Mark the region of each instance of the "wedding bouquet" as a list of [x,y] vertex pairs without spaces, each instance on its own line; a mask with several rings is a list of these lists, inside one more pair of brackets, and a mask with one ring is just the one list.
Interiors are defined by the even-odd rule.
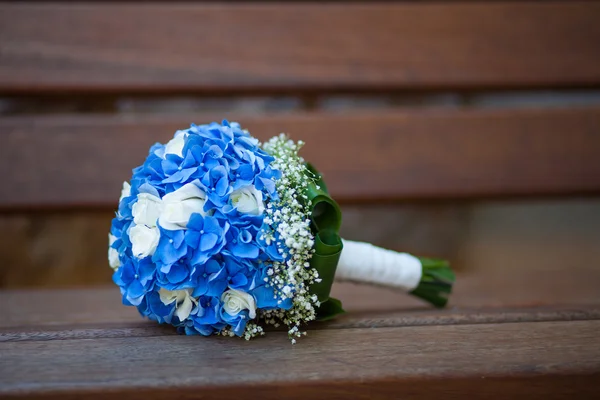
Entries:
[[183,334],[242,336],[247,339],[263,334],[264,325],[286,325],[293,344],[303,333],[302,326],[311,320],[331,318],[344,312],[340,301],[329,296],[334,279],[398,287],[438,306],[445,305],[455,277],[445,261],[421,258],[378,248],[374,246],[340,239],[341,212],[336,202],[330,197],[321,175],[298,155],[302,142],[294,142],[282,134],[262,144],[238,124],[224,121],[182,129],[165,146],[158,143],[152,146],[145,162],[134,170],[130,183],[124,182],[118,209],[109,234],[109,262],[114,271],[113,280],[120,288],[123,304],[137,307],[142,315],[161,323],[173,324]]

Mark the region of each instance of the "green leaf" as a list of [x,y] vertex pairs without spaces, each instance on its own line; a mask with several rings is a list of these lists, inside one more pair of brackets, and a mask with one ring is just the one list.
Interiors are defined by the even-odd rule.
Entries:
[[337,266],[343,245],[338,233],[341,225],[341,211],[338,205],[329,195],[321,174],[312,166],[312,165],[307,164],[307,175],[309,183],[304,193],[311,205],[311,229],[315,237],[314,253],[309,264],[318,272],[321,282],[312,284],[309,293],[316,294],[322,305],[328,302],[329,296],[334,279]]
[[330,230],[338,232],[341,225],[341,211],[338,205],[329,195],[325,184],[321,175],[309,164],[307,164],[310,180],[305,193],[312,204],[311,220],[312,224],[313,232],[318,232],[322,230]]
[[323,231],[316,234],[315,239],[315,252],[312,257],[310,263],[311,267],[317,270],[321,282],[312,284],[310,290],[310,294],[316,294],[320,302],[327,302],[334,279],[337,266],[343,247],[340,237],[333,231]]
[[331,297],[325,302],[323,302],[317,311],[317,315],[316,320],[319,321],[326,321],[334,318],[339,315],[346,313],[346,311],[342,308],[342,304],[340,300]]

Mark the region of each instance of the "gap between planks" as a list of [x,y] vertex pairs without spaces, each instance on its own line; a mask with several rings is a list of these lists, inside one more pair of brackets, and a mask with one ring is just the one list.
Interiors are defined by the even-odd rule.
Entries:
[[[380,312],[356,312],[342,316],[335,320],[327,322],[313,322],[307,327],[308,331],[327,329],[367,329],[397,327],[495,324],[510,323],[519,323],[600,320],[600,307],[588,306],[579,308],[569,307],[549,307],[513,309],[476,309],[417,311],[412,310]],[[0,327],[0,342],[42,341],[84,339],[167,336],[176,335],[175,329],[167,325],[159,325],[151,321],[141,319],[138,321],[97,324],[92,323],[82,324],[63,324],[55,326]],[[267,334],[270,335],[281,329],[269,329]]]

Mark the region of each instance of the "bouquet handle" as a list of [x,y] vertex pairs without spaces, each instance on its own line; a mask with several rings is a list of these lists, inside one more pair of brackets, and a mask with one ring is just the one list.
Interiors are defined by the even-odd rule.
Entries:
[[452,288],[455,277],[447,261],[427,258],[416,257],[407,253],[402,253],[381,248],[368,243],[343,240],[343,248],[336,271],[335,281],[348,281],[356,283],[385,286],[398,289],[424,299],[436,306],[441,307],[445,305]]

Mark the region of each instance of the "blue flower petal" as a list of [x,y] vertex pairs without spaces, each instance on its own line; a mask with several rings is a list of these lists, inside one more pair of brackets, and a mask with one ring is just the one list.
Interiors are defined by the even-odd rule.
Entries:
[[238,243],[231,246],[230,249],[232,251],[233,255],[244,258],[255,259],[258,257],[259,252],[259,248],[253,244],[242,243],[238,242]]
[[262,309],[273,309],[278,307],[277,303],[278,299],[273,297],[275,297],[273,287],[267,287],[264,285],[256,288],[250,293],[255,297],[256,301],[257,308]]
[[209,232],[208,232],[201,235],[200,240],[200,248],[199,246],[200,251],[205,252],[209,251],[212,248],[216,245],[219,238],[216,234]]

